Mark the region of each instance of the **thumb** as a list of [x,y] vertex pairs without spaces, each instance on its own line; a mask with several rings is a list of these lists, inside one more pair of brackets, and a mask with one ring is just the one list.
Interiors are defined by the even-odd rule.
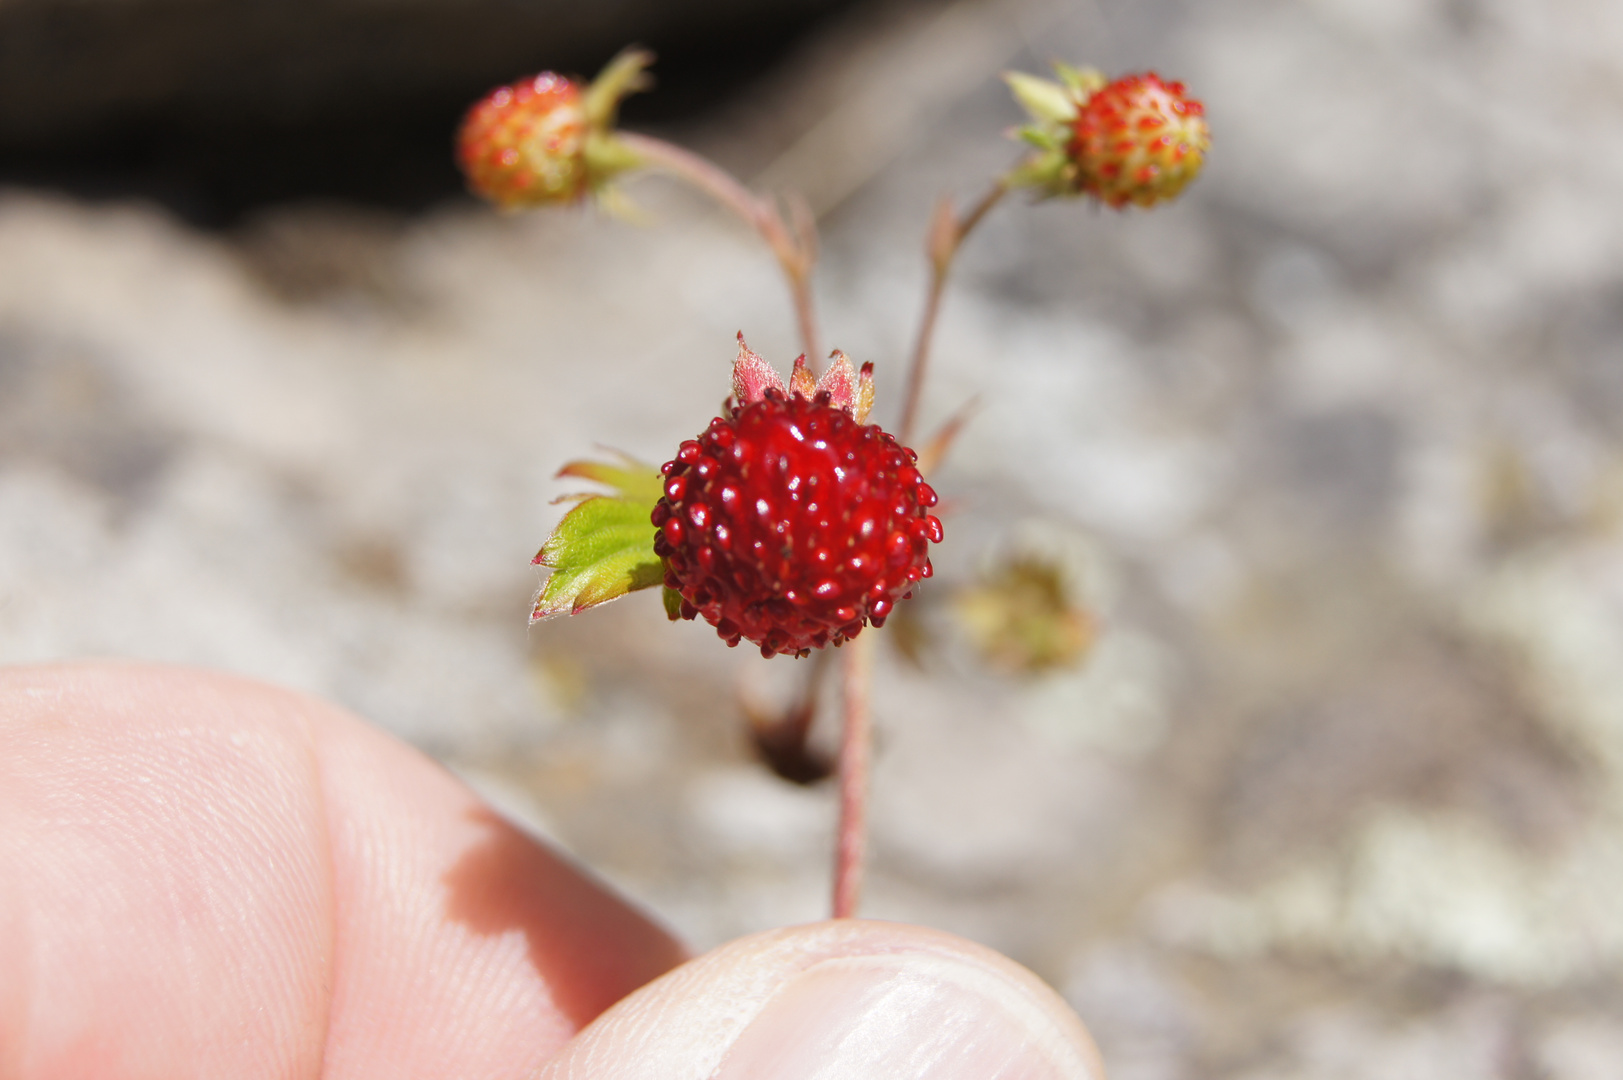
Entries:
[[582,1030],[538,1075],[544,1080],[917,1080],[1103,1080],[1097,1050],[1082,1024],[1056,994],[1026,969],[983,947],[940,932],[900,924],[841,920],[753,935],[697,958],[630,994]]

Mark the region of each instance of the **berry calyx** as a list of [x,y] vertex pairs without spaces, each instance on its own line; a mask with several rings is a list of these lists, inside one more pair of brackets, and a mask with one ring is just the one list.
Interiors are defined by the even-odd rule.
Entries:
[[1055,64],[1058,83],[1015,72],[1005,76],[1016,97],[1034,119],[1016,133],[1039,151],[1007,176],[1009,186],[1032,189],[1047,197],[1089,195],[1116,209],[1131,204],[1146,208],[1175,198],[1200,172],[1211,140],[1204,107],[1180,82],[1166,82],[1153,72],[1125,76],[1109,83],[1098,72]]
[[879,626],[920,581],[933,574],[927,547],[943,538],[941,521],[928,512],[938,498],[917,469],[915,454],[877,426],[863,423],[872,396],[871,364],[858,373],[841,353],[822,380],[813,383],[802,356],[788,388],[740,338],[734,396],[703,433],[681,445],[674,459],[663,466],[664,494],[654,509],[655,553],[665,561],[665,585],[680,595],[680,617],[704,617],[731,646],[747,638],[766,655],[798,655],[855,637],[865,625]]
[[619,100],[646,85],[645,69],[653,57],[644,51],[628,50],[615,58],[589,86],[553,72],[544,72],[495,89],[469,110],[457,135],[457,158],[472,191],[506,210],[574,203],[597,191],[614,175],[642,164],[638,158],[611,136]]
[[1079,188],[1117,209],[1130,203],[1146,207],[1175,197],[1199,174],[1210,139],[1202,103],[1188,95],[1182,82],[1164,82],[1153,72],[1119,78],[1091,96],[1078,114],[1068,151],[1077,165]]

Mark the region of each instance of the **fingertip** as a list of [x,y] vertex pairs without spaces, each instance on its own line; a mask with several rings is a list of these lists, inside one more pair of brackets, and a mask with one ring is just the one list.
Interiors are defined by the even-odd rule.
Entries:
[[1100,1080],[1104,1072],[1090,1035],[1067,1005],[1032,973],[990,950],[944,933],[893,923],[841,919],[744,938],[688,963],[636,992],[583,1030],[541,1074],[543,1080],[730,1080],[764,1076],[785,1080],[837,1077],[846,1080]]

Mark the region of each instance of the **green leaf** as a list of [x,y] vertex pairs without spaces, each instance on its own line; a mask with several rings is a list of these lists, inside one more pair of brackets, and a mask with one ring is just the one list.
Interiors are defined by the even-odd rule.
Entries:
[[562,467],[556,475],[560,477],[577,477],[595,482],[615,490],[619,498],[648,504],[651,513],[653,505],[662,497],[664,480],[658,469],[615,451],[620,458],[619,465],[592,461],[572,461]]
[[558,474],[591,480],[615,489],[615,495],[586,495],[565,515],[533,561],[553,571],[535,601],[531,621],[575,613],[634,591],[663,584],[663,562],[653,552],[654,529],[649,517],[662,492],[661,475],[651,467],[622,456],[622,464],[582,461],[568,463]]

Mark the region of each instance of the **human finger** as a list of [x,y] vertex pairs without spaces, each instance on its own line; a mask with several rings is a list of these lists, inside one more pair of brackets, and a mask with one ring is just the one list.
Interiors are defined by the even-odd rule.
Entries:
[[1094,1044],[1074,1012],[1032,973],[990,950],[944,933],[893,923],[840,920],[760,934],[731,943],[665,975],[615,1005],[584,1030],[540,1073],[541,1080],[943,1080],[1102,1080],[1104,1073]]
[[563,860],[493,816],[466,788],[421,755],[327,704],[231,677],[170,668],[93,664],[0,671],[0,920],[0,1077],[163,1076],[301,1077],[520,1076],[529,1074],[604,1006],[679,961],[682,951],[667,934]]

